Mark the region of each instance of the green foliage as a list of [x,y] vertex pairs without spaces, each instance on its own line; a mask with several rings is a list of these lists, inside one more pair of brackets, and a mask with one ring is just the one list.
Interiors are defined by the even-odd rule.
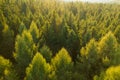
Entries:
[[66,50],[67,49],[62,48],[52,60],[52,68],[54,73],[55,71],[55,76],[56,80],[71,80],[72,70],[73,64],[71,58]]
[[[80,42],[78,34],[76,33],[75,32],[73,29],[69,29],[68,27],[68,31],[66,32],[68,32],[67,36],[66,45],[65,45],[69,52],[72,52],[70,54],[74,61],[75,58],[76,59],[77,54],[77,50],[79,50]],[[79,43],[79,47],[78,45]]]
[[[81,72],[81,74],[85,77],[86,75],[87,79],[89,79],[87,78],[92,79],[94,75],[100,72],[100,66],[101,68],[100,63],[101,63],[99,59],[98,48],[98,43],[93,39],[90,40],[90,41],[86,46],[82,48],[80,53],[82,53],[80,55],[82,56],[78,57],[79,61],[77,63],[76,68],[76,72]],[[83,72],[85,73],[82,73]]]
[[[16,80],[20,78],[20,80],[32,78],[32,77],[37,78],[36,76],[42,75],[43,80],[47,78],[47,80],[100,80],[104,80],[104,77],[109,73],[106,73],[106,69],[112,66],[118,66],[120,63],[120,25],[120,5],[115,3],[116,4],[107,4],[74,2],[65,2],[61,0],[0,0],[0,55],[8,59],[12,65],[9,69],[5,67],[1,69],[2,73],[0,80]],[[48,69],[42,70],[46,72],[41,72],[41,66],[46,67],[37,63],[43,64],[49,63],[52,67],[50,70],[50,74]],[[45,58],[43,58],[34,61],[32,61],[34,56],[36,52],[40,52],[39,54]],[[27,74],[25,77],[25,69]],[[39,67],[33,66],[35,64]],[[43,59],[43,63],[40,60]],[[0,65],[4,65],[2,62]],[[47,70],[49,74],[46,74]],[[64,48],[60,50],[63,46]],[[26,71],[26,67],[28,67],[27,69]],[[38,71],[39,73],[35,73]]]
[[39,34],[39,29],[38,29],[36,24],[33,20],[30,26],[30,29],[29,30],[32,36],[34,42],[37,43],[38,42]]
[[95,80],[119,80],[120,78],[120,66],[119,65],[117,66],[113,66],[108,68],[105,72],[101,73],[102,74],[98,77],[97,75],[94,79]]
[[1,56],[0,57],[0,80],[14,80],[14,79],[18,80],[18,78],[15,71],[13,70],[12,66],[13,66],[11,62],[7,59],[6,59]]
[[100,75],[100,76],[95,75],[93,79],[94,80],[104,80],[105,72],[101,72]]
[[15,80],[13,79],[18,80],[19,80],[19,78],[16,71],[12,68],[8,69],[5,69],[4,74],[4,80]]
[[[14,45],[14,34],[13,30],[11,30],[9,26],[6,24],[4,24],[4,27],[2,31],[2,40],[0,46],[0,50],[1,48],[0,53],[1,53],[3,54],[0,54],[6,58],[8,58],[12,60],[13,59],[12,54],[13,49]],[[4,46],[3,47],[3,45],[4,45]]]
[[102,37],[101,41],[99,43],[99,54],[100,54],[104,64],[107,66],[111,64],[109,63],[111,63],[113,59],[115,54],[116,54],[118,45],[117,42],[117,41],[115,37],[112,32],[108,32],[104,37]]
[[0,58],[0,78],[3,77],[5,69],[9,69],[11,66],[12,65],[10,61],[6,59],[4,59],[1,55]]
[[26,31],[26,27],[24,23],[22,21],[18,30],[19,34],[23,34],[22,33],[25,29]]
[[34,44],[31,34],[27,31],[25,31],[21,34],[23,35],[19,35],[16,37],[15,50],[14,56],[18,66],[17,65],[18,69],[17,69],[19,73],[20,71],[21,76],[24,76],[24,72],[27,66],[28,66],[32,59],[33,58]]
[[50,66],[47,62],[46,64],[46,61],[40,53],[36,53],[30,65],[29,64],[29,68],[28,66],[26,70],[26,75],[25,80],[48,80],[49,78]]
[[114,33],[115,36],[118,42],[120,43],[120,35],[119,37],[120,33],[120,25],[118,25],[115,30]]
[[117,48],[116,54],[115,52],[113,57],[112,55],[113,58],[111,62],[112,62],[112,65],[116,65],[115,66],[120,64],[120,57],[119,59],[120,55],[120,44]]
[[108,68],[104,77],[104,80],[119,80],[120,78],[120,66],[115,66],[117,67],[112,67]]
[[49,46],[48,48],[45,44],[40,50],[41,55],[45,58],[47,62],[50,62],[52,57],[52,53],[50,49],[49,50]]

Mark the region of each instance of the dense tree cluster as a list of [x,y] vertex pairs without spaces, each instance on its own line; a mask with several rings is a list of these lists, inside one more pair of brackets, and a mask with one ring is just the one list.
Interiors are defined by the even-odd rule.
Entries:
[[0,80],[119,80],[120,78],[120,20],[120,5],[116,4],[89,3],[75,2],[63,2],[59,0],[0,0]]

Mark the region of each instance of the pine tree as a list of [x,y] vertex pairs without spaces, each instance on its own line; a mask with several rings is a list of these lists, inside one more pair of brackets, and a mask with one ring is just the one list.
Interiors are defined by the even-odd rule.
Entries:
[[5,69],[4,72],[4,80],[15,80],[13,79],[18,80],[19,80],[18,74],[14,68],[15,67],[11,66],[10,69]]
[[27,66],[28,66],[32,59],[33,58],[34,44],[31,34],[27,31],[24,30],[22,34],[23,35],[17,35],[15,45],[15,51],[14,56],[17,63],[17,68],[19,69],[17,69],[19,74],[20,74],[21,77],[24,77],[25,72],[24,72]]
[[4,57],[0,56],[0,80],[15,80],[13,79],[18,80],[19,79],[16,72],[13,68],[13,64],[11,63],[9,59],[5,59]]
[[102,72],[101,72],[100,76],[96,76],[95,75],[94,80],[119,80],[120,78],[120,66],[119,65],[117,66],[113,66],[109,67],[106,71]]
[[74,30],[69,28],[68,27],[68,31],[66,32],[68,32],[67,36],[66,45],[65,45],[70,54],[70,55],[74,61],[76,59],[77,53],[79,49],[80,42],[78,34],[76,34]]
[[2,53],[2,56],[6,57],[4,58],[8,58],[12,60],[13,60],[12,53],[12,52],[14,48],[14,34],[13,30],[11,30],[9,26],[6,24],[5,23],[4,28],[2,31],[2,40],[0,46],[0,50],[1,48],[0,53]]
[[117,27],[114,32],[114,34],[118,42],[120,43],[120,25],[118,26]]
[[21,23],[18,30],[19,34],[22,34],[23,31],[27,29],[24,23],[22,21]]
[[33,20],[30,26],[30,29],[29,30],[32,36],[34,42],[37,43],[38,42],[39,34],[39,30],[35,22]]
[[[84,47],[83,46],[80,52],[80,57],[79,55],[78,60],[79,60],[76,65],[76,70],[75,71],[79,73],[80,71],[81,73],[79,74],[84,75],[80,77],[82,78],[83,76],[83,79],[87,78],[85,79],[90,79],[91,80],[95,74],[99,73],[100,71],[100,63],[99,59],[98,50],[97,42],[93,39],[91,39],[89,43]],[[85,73],[82,73],[83,72]]]
[[4,75],[4,73],[5,69],[9,69],[11,66],[12,65],[10,61],[6,59],[1,56],[0,57],[0,80]]
[[113,59],[114,59],[114,55],[116,54],[118,45],[117,42],[117,41],[113,33],[112,32],[108,32],[104,37],[103,36],[99,43],[99,53],[103,62],[106,66],[109,66]]
[[72,70],[73,64],[71,58],[66,50],[67,49],[62,48],[56,55],[52,60],[52,65],[53,71],[55,75],[56,76],[54,76],[56,80],[71,80]]
[[50,66],[47,62],[46,64],[46,61],[40,53],[36,53],[36,54],[33,59],[30,65],[29,64],[29,68],[28,66],[26,70],[26,75],[25,80],[49,80],[49,76]]
[[47,62],[50,62],[52,57],[52,52],[49,48],[49,46],[48,48],[45,44],[40,50],[41,55],[45,58]]

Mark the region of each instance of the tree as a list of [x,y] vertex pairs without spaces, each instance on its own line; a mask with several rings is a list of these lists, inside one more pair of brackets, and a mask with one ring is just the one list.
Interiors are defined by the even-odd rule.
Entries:
[[23,31],[27,29],[24,23],[22,21],[21,23],[18,30],[19,34],[22,34]]
[[34,42],[37,43],[38,42],[39,34],[39,30],[35,22],[33,20],[30,26],[30,29],[29,30],[32,36]]
[[55,75],[55,80],[71,80],[72,70],[73,64],[71,58],[66,50],[67,49],[62,48],[56,55],[52,60],[51,62],[52,66],[53,72]]
[[26,72],[26,76],[24,80],[49,80],[49,76],[50,66],[47,62],[46,64],[46,61],[40,53],[36,53],[30,65],[29,66],[28,68],[27,66]]
[[114,32],[114,34],[118,42],[120,43],[120,35],[119,37],[120,33],[120,25],[118,26],[117,27]]
[[80,47],[80,44],[79,35],[76,33],[75,32],[73,29],[68,28],[68,29],[67,33],[68,32],[67,36],[66,45],[65,45],[70,54],[70,55],[74,61],[75,61],[77,54],[78,51]]
[[13,70],[12,66],[13,66],[11,62],[9,61],[11,60],[6,59],[1,56],[0,57],[0,80],[11,80],[15,79],[18,80],[18,78],[15,71]]
[[[58,51],[59,45],[58,46],[59,43],[57,38],[58,36],[56,32],[55,34],[54,27],[51,26],[49,22],[46,22],[44,26],[43,27],[43,37],[44,35],[46,45],[48,45],[52,51],[53,53],[53,55]],[[53,48],[56,47],[56,49]],[[53,47],[53,45],[54,45],[54,46]]]
[[12,65],[10,68],[11,69],[5,69],[4,72],[4,80],[15,80],[13,79],[18,80],[19,80],[18,73],[17,74],[16,69],[15,71]]
[[120,66],[115,66],[117,67],[111,67],[106,70],[106,75],[104,76],[104,80],[119,80],[120,78]]
[[1,48],[0,53],[2,53],[2,56],[6,57],[4,58],[8,58],[12,60],[13,60],[12,53],[12,52],[14,48],[14,33],[7,24],[4,24],[4,29],[2,31],[2,40],[0,46],[0,50]]
[[10,68],[12,64],[11,63],[10,61],[6,59],[1,56],[0,57],[0,78],[3,77],[4,73],[4,70]]
[[[80,57],[79,55],[78,60],[79,60],[76,65],[76,70],[75,71],[79,73],[80,71],[81,73],[80,74],[84,76],[85,77],[84,80],[86,78],[92,80],[92,79],[94,75],[99,73],[100,71],[100,66],[101,68],[100,64],[101,62],[99,60],[98,47],[98,43],[93,39],[91,39],[89,43],[84,47],[83,46],[80,52]],[[85,73],[82,73],[83,71]]]
[[120,78],[120,66],[119,65],[117,66],[113,66],[109,67],[106,71],[101,73],[99,77],[98,76],[94,77],[94,80],[119,80]]
[[31,34],[27,31],[24,30],[22,34],[23,35],[17,35],[15,45],[15,51],[14,56],[17,63],[18,72],[23,79],[25,73],[26,72],[24,72],[26,68],[29,64],[31,61],[33,57],[34,48],[34,44]]
[[50,62],[52,57],[52,52],[49,48],[49,46],[48,48],[45,44],[40,50],[41,55],[45,58],[47,62]]
[[103,36],[99,43],[99,53],[103,62],[103,64],[106,64],[104,65],[109,66],[113,59],[114,59],[114,55],[116,54],[118,45],[117,46],[117,41],[115,37],[112,32],[108,32],[104,37]]

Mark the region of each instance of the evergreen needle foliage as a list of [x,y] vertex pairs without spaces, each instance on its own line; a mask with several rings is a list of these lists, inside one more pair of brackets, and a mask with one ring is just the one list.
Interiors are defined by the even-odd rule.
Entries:
[[[120,4],[114,3],[93,3],[76,1],[50,0],[0,0],[0,80],[120,80],[120,22]],[[120,2],[117,0],[115,0],[115,2]]]

